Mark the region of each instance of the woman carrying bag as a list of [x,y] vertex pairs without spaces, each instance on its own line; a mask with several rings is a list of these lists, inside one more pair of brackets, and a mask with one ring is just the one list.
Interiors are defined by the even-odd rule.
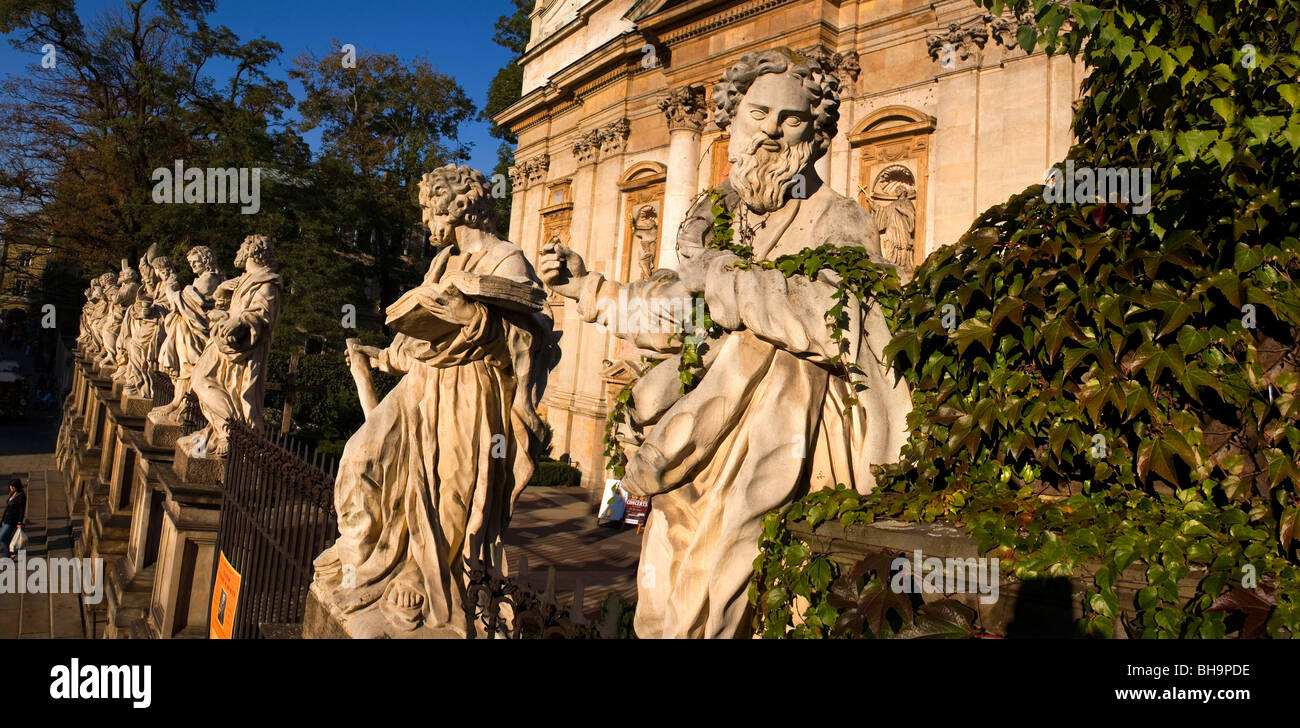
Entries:
[[14,478],[9,481],[10,495],[0,521],[0,557],[11,558],[11,544],[18,549],[25,548],[26,538],[21,529],[25,516],[27,501],[24,486],[20,479]]

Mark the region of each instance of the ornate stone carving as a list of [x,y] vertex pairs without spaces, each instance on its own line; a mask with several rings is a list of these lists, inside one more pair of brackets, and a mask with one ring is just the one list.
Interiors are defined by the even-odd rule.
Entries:
[[592,129],[581,133],[571,149],[579,165],[596,161],[599,155],[608,155],[622,153],[630,132],[630,123],[624,118],[607,124],[597,129]]
[[706,118],[707,106],[704,87],[696,85],[680,87],[669,91],[666,97],[659,102],[659,108],[665,114],[669,130],[686,129],[697,132],[702,130]]
[[573,154],[579,165],[595,161],[600,150],[601,136],[600,130],[592,129],[580,134],[572,149]]
[[838,80],[842,91],[847,92],[851,90],[859,75],[861,69],[858,51],[838,52],[832,52],[819,45],[805,51],[807,55],[820,63],[824,72],[833,76]]
[[881,238],[881,245],[886,259],[900,268],[910,269],[913,265],[915,244],[917,181],[908,166],[894,164],[880,172],[872,184],[870,196],[872,202],[871,211]]
[[631,222],[634,240],[636,247],[634,253],[637,257],[642,279],[649,279],[654,270],[657,258],[659,239],[659,215],[655,204],[646,204],[638,208]]
[[624,118],[607,124],[599,129],[598,136],[601,153],[607,155],[621,153],[625,147],[627,139],[630,133],[630,122]]
[[[941,31],[927,38],[927,48],[932,59],[938,61],[945,67],[950,67],[958,60],[966,61],[975,50],[983,50],[990,37],[998,44],[1010,50],[1018,47],[1017,35],[1022,27],[1036,24],[1036,14],[1032,9],[1018,16],[1009,13],[996,17],[987,13],[975,16],[965,21],[950,23],[946,31]],[[1068,0],[1052,0],[1056,5],[1068,5]]]
[[[861,375],[830,373],[823,364],[842,350],[824,320],[835,289],[823,280],[771,270],[735,266],[735,254],[710,248],[714,200],[704,195],[690,209],[676,234],[677,268],[655,270],[649,279],[620,283],[588,271],[580,256],[565,247],[546,251],[539,262],[544,281],[560,294],[576,301],[577,315],[669,360],[643,374],[633,388],[626,420],[614,432],[628,459],[622,485],[633,494],[654,497],[639,566],[636,630],[639,637],[739,637],[749,631],[746,597],[764,516],[804,493],[842,483],[866,493],[875,486],[871,466],[896,461],[908,434],[909,390],[875,354],[889,342],[889,329],[878,306],[850,304],[847,343]],[[867,212],[820,181],[814,168],[834,138],[839,99],[834,78],[828,78],[817,61],[801,59],[786,48],[744,54],[714,89],[714,120],[727,132],[732,169],[719,188],[737,239],[751,246],[757,259],[770,260],[825,243],[859,247],[884,264],[877,227]],[[696,386],[684,395],[678,375],[682,347],[674,329],[692,330],[696,305],[703,300],[716,326]],[[763,120],[795,113],[814,118],[810,125],[769,125]],[[843,402],[858,398],[846,415]],[[809,183],[795,192],[799,179]]]
[[549,154],[541,154],[519,162],[509,168],[509,173],[513,186],[522,187],[544,181],[549,167]]
[[[419,197],[437,252],[423,283],[389,308],[390,320],[400,333],[386,350],[349,342],[348,355],[367,420],[348,441],[341,459],[334,494],[340,534],[335,544],[317,557],[313,594],[345,632],[354,637],[471,636],[475,604],[466,596],[469,572],[506,573],[502,536],[515,498],[530,478],[542,447],[544,425],[536,411],[550,370],[558,359],[552,320],[539,311],[543,288],[521,249],[496,236],[494,206],[483,174],[450,164],[424,176]],[[371,367],[402,377],[382,401],[377,401],[369,380]],[[488,294],[490,290],[516,291],[520,295]]]
[[931,58],[945,67],[951,67],[957,59],[967,60],[976,49],[983,50],[989,38],[989,24],[992,20],[992,15],[982,14],[961,22],[949,23],[947,30],[927,37],[927,49]]
[[227,419],[235,418],[257,429],[261,427],[267,361],[273,330],[279,316],[283,294],[281,277],[277,274],[272,242],[263,235],[250,235],[242,242],[235,259],[235,267],[246,270],[243,274],[216,287],[213,296],[215,305],[208,315],[209,335],[202,353],[192,368],[191,386],[208,426],[179,440],[177,446],[187,452],[202,456],[221,457],[227,453]]

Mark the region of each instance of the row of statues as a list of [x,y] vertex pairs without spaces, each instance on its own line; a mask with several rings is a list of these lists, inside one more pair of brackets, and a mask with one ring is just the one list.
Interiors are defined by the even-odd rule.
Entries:
[[[837,281],[828,270],[811,277],[737,264],[736,254],[709,246],[715,220],[708,195],[697,201],[676,233],[677,266],[625,284],[588,270],[579,254],[548,242],[534,265],[520,248],[499,236],[488,180],[468,167],[447,164],[423,176],[418,197],[435,255],[422,283],[387,309],[396,337],[382,350],[350,341],[346,354],[367,419],[344,448],[334,489],[340,537],[317,560],[313,592],[352,636],[474,635],[474,605],[466,602],[471,570],[508,574],[502,543],[515,503],[545,445],[538,405],[559,351],[553,321],[543,310],[548,290],[575,301],[577,314],[665,360],[634,383],[620,440],[628,459],[622,485],[633,494],[654,497],[639,564],[636,633],[644,637],[739,637],[749,631],[748,588],[764,515],[813,490],[843,483],[866,493],[874,487],[871,466],[895,461],[906,438],[910,393],[881,356],[890,334],[880,307],[851,300],[839,338],[826,328]],[[155,412],[171,417],[188,388],[200,401],[210,429],[190,436],[221,452],[226,418],[259,419],[265,358],[281,294],[268,241],[255,235],[246,240],[235,262],[245,274],[225,283],[206,248],[189,251],[196,281],[182,288],[167,260],[150,251],[140,266],[91,283],[81,341],[131,391],[147,397],[151,361],[176,380],[176,399]],[[814,164],[827,153],[838,123],[839,83],[815,61],[777,49],[742,55],[712,91],[714,122],[729,134],[730,172],[719,188],[737,237],[765,261],[829,243],[863,248],[884,265],[878,226],[858,204],[822,183]],[[678,374],[683,339],[657,331],[623,331],[615,324],[631,305],[690,316],[703,299],[713,320],[697,385],[684,394]],[[401,378],[380,401],[369,382],[371,369]],[[844,359],[860,374],[850,383]]]
[[[451,165],[425,175],[419,198],[436,253],[414,307],[449,325],[401,332],[387,349],[350,348],[354,371],[368,367],[402,376],[399,385],[367,412],[367,421],[346,445],[334,493],[341,537],[316,562],[315,592],[356,636],[411,636],[423,625],[473,635],[473,607],[465,603],[467,568],[506,571],[501,538],[520,490],[532,472],[537,438],[535,407],[556,358],[544,313],[522,313],[503,300],[464,294],[461,275],[504,276],[544,295],[545,288],[575,301],[577,314],[665,360],[634,384],[620,438],[628,458],[622,485],[633,494],[654,497],[639,562],[635,630],[639,637],[735,637],[747,635],[751,621],[747,594],[764,515],[813,490],[843,483],[866,493],[875,486],[871,466],[896,461],[906,437],[911,393],[881,356],[891,334],[878,305],[850,303],[842,338],[826,328],[837,282],[829,270],[810,277],[736,264],[736,254],[708,246],[715,222],[709,196],[696,201],[677,233],[678,265],[625,284],[588,270],[580,255],[552,241],[543,247],[536,271],[518,247],[498,237],[486,179],[477,171]],[[828,150],[838,122],[838,82],[815,61],[778,49],[743,55],[712,91],[714,121],[729,133],[730,174],[719,186],[737,237],[767,260],[825,244],[861,247],[884,266],[878,227],[865,210],[821,181],[814,165]],[[677,374],[683,339],[660,331],[620,331],[618,324],[632,306],[689,316],[703,298],[716,325],[706,342],[702,378],[685,394]],[[492,457],[491,444],[502,435],[510,447],[505,457]],[[855,364],[858,380],[850,383],[843,360]],[[367,400],[368,377],[357,377],[363,403]]]
[[193,246],[185,255],[195,278],[183,286],[174,265],[152,245],[134,268],[124,259],[119,274],[106,273],[91,281],[81,315],[79,348],[131,398],[150,400],[155,398],[155,373],[162,372],[173,382],[173,399],[151,409],[146,416],[160,424],[180,426],[188,394],[194,393],[208,425],[180,441],[186,452],[201,456],[222,456],[227,450],[227,422],[232,418],[260,426],[264,377],[272,330],[280,312],[281,284],[274,267],[273,244],[262,234],[247,237],[236,254],[235,266],[245,273],[227,281],[209,247]]

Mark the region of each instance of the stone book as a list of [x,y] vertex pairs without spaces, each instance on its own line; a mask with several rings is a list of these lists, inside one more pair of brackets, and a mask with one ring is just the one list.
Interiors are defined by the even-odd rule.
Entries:
[[387,308],[386,324],[396,330],[423,340],[434,341],[458,329],[459,325],[440,320],[421,303],[424,298],[437,298],[448,285],[454,286],[467,297],[485,304],[520,312],[536,312],[541,310],[545,299],[545,293],[540,287],[502,277],[461,272],[448,273],[439,284],[423,284],[409,291]]

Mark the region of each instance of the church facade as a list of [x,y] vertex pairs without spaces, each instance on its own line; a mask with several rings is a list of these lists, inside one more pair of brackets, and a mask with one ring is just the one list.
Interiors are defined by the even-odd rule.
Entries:
[[[581,253],[591,269],[619,282],[644,278],[655,268],[675,266],[675,232],[691,202],[727,174],[727,136],[710,122],[709,91],[728,66],[744,53],[785,46],[818,59],[840,81],[841,101],[838,133],[817,171],[834,189],[859,201],[879,228],[884,255],[907,272],[938,247],[955,242],[980,212],[1043,178],[1048,167],[1064,158],[1072,141],[1070,122],[1084,68],[1071,60],[1016,48],[1020,18],[988,16],[970,0],[540,0],[532,13],[531,40],[523,58],[523,97],[495,118],[520,138],[511,175],[513,202],[509,234],[535,264],[542,246],[555,239]],[[584,471],[584,485],[597,489],[605,480],[603,432],[612,398],[644,369],[639,350],[578,320],[571,303],[553,295],[549,303],[562,339],[563,358],[550,379],[543,405],[554,434],[553,453],[566,454]]]

